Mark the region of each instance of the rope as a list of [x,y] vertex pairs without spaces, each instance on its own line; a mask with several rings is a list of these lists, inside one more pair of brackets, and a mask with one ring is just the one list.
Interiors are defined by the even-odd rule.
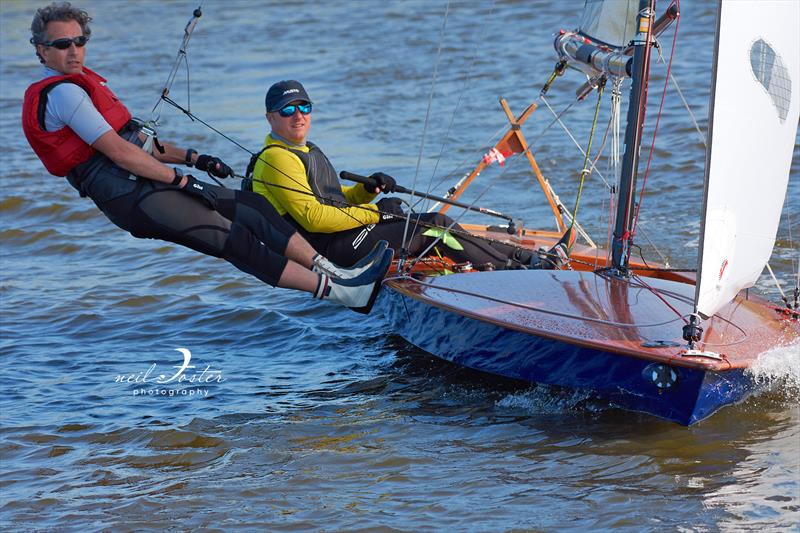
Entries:
[[680,312],[663,297],[661,293],[645,282],[643,280],[639,275],[633,274],[633,277],[640,283],[649,291],[665,304],[666,306],[676,314],[683,320],[685,324],[688,324],[689,322]]
[[[644,227],[641,227],[640,230],[643,236],[648,243],[659,256],[662,262],[667,266],[669,266],[669,260],[659,249],[649,237],[646,231],[644,231]],[[640,256],[644,262],[644,259],[641,253],[641,247],[639,247],[640,251]]]
[[[571,222],[568,232],[572,231],[578,214],[578,210],[583,189],[586,177],[591,171],[589,170],[591,149],[599,114],[600,105],[605,84],[605,78],[601,78],[600,82],[597,88],[597,94],[598,96],[586,151],[583,166],[583,168],[580,173],[580,180]],[[590,166],[594,166],[593,162]]]

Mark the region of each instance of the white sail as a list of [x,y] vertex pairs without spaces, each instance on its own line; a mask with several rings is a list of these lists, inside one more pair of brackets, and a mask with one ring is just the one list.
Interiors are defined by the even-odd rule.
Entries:
[[636,19],[639,4],[639,0],[586,0],[579,26],[579,31],[592,39],[614,47],[621,48],[627,46],[637,32]]
[[708,318],[734,298],[741,289],[750,287],[756,282],[772,252],[787,187],[800,110],[800,0],[739,0],[720,2],[715,77],[710,110],[710,141],[707,155],[704,211],[695,301],[697,313]]

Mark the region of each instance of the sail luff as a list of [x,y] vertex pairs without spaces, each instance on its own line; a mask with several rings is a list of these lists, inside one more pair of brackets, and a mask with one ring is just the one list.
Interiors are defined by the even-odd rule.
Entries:
[[705,242],[705,232],[708,202],[709,182],[708,178],[710,169],[711,157],[711,151],[713,144],[713,139],[714,125],[713,118],[714,114],[718,64],[719,56],[719,42],[722,4],[722,0],[718,0],[717,5],[717,16],[715,32],[714,47],[712,66],[711,90],[709,98],[708,125],[704,174],[704,184],[702,200],[702,209],[697,262],[697,270],[694,303],[694,314],[698,314],[697,304],[699,297],[703,269],[702,261]]

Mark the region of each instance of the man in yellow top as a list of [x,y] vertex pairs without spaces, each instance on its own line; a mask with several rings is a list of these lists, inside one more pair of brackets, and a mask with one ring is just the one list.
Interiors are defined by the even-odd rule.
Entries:
[[[404,243],[405,216],[399,198],[385,198],[370,204],[379,192],[393,192],[396,182],[392,177],[380,172],[369,176],[376,182],[377,188],[360,184],[342,187],[332,164],[318,147],[306,140],[312,123],[312,102],[302,84],[293,80],[276,82],[268,91],[265,100],[267,120],[271,127],[263,149],[251,160],[252,190],[266,197],[280,215],[297,229],[319,253],[339,265],[350,266],[363,257],[381,240],[388,241],[389,247],[397,249]],[[553,268],[553,261],[539,259],[538,254],[506,244],[483,241],[476,237],[462,236],[463,229],[455,225],[456,239],[448,238],[438,244],[435,251],[459,263],[471,262],[477,269],[532,268]],[[410,214],[409,237],[405,247],[412,256],[422,253],[441,232],[431,231],[431,227],[448,228],[453,220],[445,215],[436,213]],[[414,224],[415,219],[424,224]]]

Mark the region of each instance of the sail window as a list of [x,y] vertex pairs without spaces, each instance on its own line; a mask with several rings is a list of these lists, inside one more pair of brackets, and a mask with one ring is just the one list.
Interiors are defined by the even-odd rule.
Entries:
[[752,70],[756,78],[766,90],[775,106],[781,121],[784,122],[788,114],[791,98],[792,83],[789,74],[780,57],[771,46],[762,39],[757,39],[750,48],[750,60]]

